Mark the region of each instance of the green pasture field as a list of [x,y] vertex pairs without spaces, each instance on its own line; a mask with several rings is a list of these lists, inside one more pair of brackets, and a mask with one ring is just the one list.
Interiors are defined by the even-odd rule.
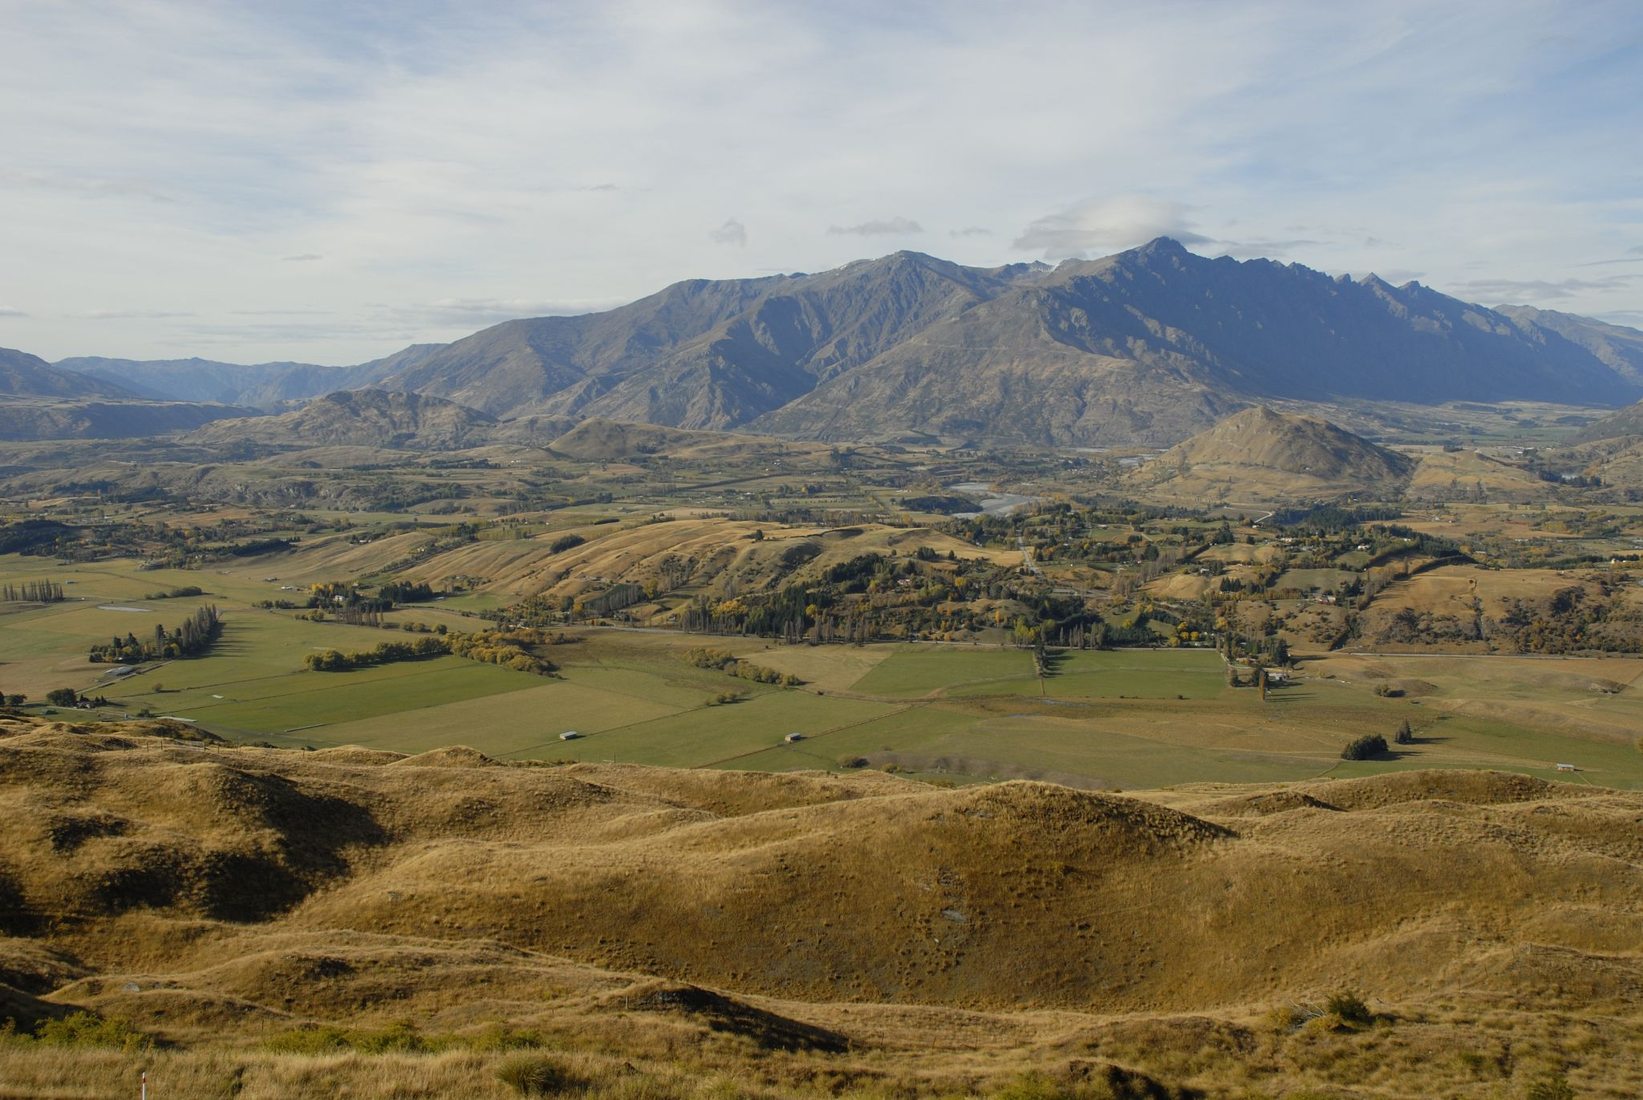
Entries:
[[1065,699],[1212,699],[1227,691],[1225,667],[1217,654],[1203,650],[1119,650],[1111,651],[1073,651],[1051,656],[1052,672],[1040,681],[1032,670],[1030,654],[1022,654],[1029,662],[1026,676],[950,688],[947,693],[954,696],[1013,694]]
[[912,699],[944,694],[956,686],[970,686],[993,682],[1012,682],[1033,677],[1032,655],[1023,650],[961,645],[905,645],[853,684],[850,690],[863,694]]
[[503,758],[558,759],[572,756],[558,737],[568,729],[588,734],[681,713],[677,707],[590,688],[575,682],[533,680],[536,686],[429,706],[410,712],[400,711],[342,722],[296,735],[298,740],[317,745],[355,745],[400,752],[417,753],[457,743],[482,748],[487,754]]
[[907,645],[876,666],[851,687],[852,692],[896,698],[954,697],[981,695],[1041,695],[1056,698],[1213,698],[1226,689],[1226,673],[1218,654],[1201,650],[1148,650],[1070,651],[1052,656],[1053,672],[1041,681],[1035,674],[1032,654],[1025,650],[959,646]]
[[1304,592],[1314,589],[1329,591],[1355,579],[1356,575],[1341,569],[1315,568],[1288,570],[1281,574],[1274,585],[1275,589],[1294,589]]
[[[1643,661],[1336,657],[1303,665],[1296,683],[1274,689],[1265,703],[1253,688],[1229,688],[1221,658],[1204,650],[1126,650],[1053,654],[1053,674],[1040,681],[1026,649],[897,642],[864,647],[775,645],[764,640],[580,629],[581,642],[553,647],[562,676],[551,679],[448,657],[341,673],[309,672],[302,657],[318,649],[365,650],[403,633],[303,620],[250,606],[278,590],[254,564],[233,563],[229,571],[142,571],[134,561],[71,566],[34,558],[0,557],[0,582],[50,578],[63,583],[70,599],[51,605],[0,604],[0,687],[38,699],[60,685],[109,696],[108,716],[144,711],[186,717],[231,740],[323,747],[350,743],[410,753],[460,743],[504,759],[577,759],[773,770],[892,766],[915,775],[961,781],[1029,777],[1081,785],[1140,789],[1203,781],[1276,781],[1430,767],[1498,768],[1569,780],[1555,765],[1575,764],[1574,782],[1643,788],[1643,758],[1624,731],[1643,730]],[[205,658],[156,663],[120,682],[84,659],[88,645],[128,631],[143,637],[159,622],[170,628],[206,602],[217,604],[226,622],[222,642]],[[804,678],[798,689],[761,685],[688,664],[683,650],[705,644]],[[1382,761],[1347,763],[1338,758],[1344,743],[1366,732],[1391,736],[1405,718],[1418,739]],[[456,619],[447,601],[398,613],[408,619]],[[202,597],[147,600],[149,594],[190,585],[206,590]],[[1409,688],[1403,697],[1377,697],[1373,687],[1386,679]],[[709,706],[708,700],[734,690],[740,702]]]
[[609,760],[686,767],[713,766],[744,767],[740,759],[783,743],[788,733],[798,732],[810,737],[866,722],[894,711],[893,705],[862,700],[823,696],[790,689],[770,692],[737,704],[697,708],[659,719],[597,733],[575,741],[556,743],[538,754],[556,759]]

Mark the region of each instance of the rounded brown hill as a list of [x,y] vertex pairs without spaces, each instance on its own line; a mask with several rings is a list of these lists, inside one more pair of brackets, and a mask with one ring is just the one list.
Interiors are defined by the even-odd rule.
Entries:
[[1570,439],[1575,443],[1585,443],[1604,440],[1643,438],[1643,400],[1599,419],[1588,425]]
[[191,438],[206,443],[249,442],[270,445],[335,445],[442,450],[476,446],[489,440],[496,421],[489,415],[445,399],[424,395],[373,390],[338,391],[318,398],[292,412],[274,416],[222,421],[200,430]]
[[1281,413],[1261,405],[1240,411],[1167,451],[1129,476],[1130,485],[1203,498],[1205,492],[1237,499],[1282,499],[1346,493],[1396,493],[1409,480],[1416,462],[1321,419]]
[[717,433],[680,429],[651,424],[625,423],[599,418],[591,418],[578,424],[567,433],[555,439],[549,446],[556,453],[584,461],[611,461],[635,456],[661,453],[697,444],[724,441],[726,437]]

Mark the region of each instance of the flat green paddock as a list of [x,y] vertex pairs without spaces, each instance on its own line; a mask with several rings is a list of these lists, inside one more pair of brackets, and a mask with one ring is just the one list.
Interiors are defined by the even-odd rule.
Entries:
[[295,735],[305,743],[332,745],[346,744],[413,753],[456,744],[480,747],[489,754],[501,757],[557,759],[569,755],[561,750],[560,734],[566,731],[596,732],[679,713],[666,705],[592,689],[576,683],[532,677],[536,686],[341,722]]
[[[782,690],[694,667],[681,657],[686,642],[673,636],[578,629],[586,641],[553,649],[562,677],[550,679],[450,657],[343,673],[308,672],[302,658],[319,649],[363,650],[408,634],[301,620],[250,606],[279,592],[254,563],[232,563],[232,572],[142,570],[132,561],[72,566],[0,556],[0,581],[58,580],[70,599],[54,605],[0,605],[0,686],[39,698],[47,688],[65,686],[107,694],[114,714],[143,711],[187,717],[230,739],[301,745],[359,744],[409,753],[460,743],[502,758],[607,760],[768,770],[837,769],[858,761],[960,780],[1021,777],[1138,789],[1199,781],[1274,781],[1430,767],[1497,768],[1568,779],[1555,765],[1574,764],[1573,781],[1643,788],[1643,757],[1623,738],[1593,736],[1525,716],[1554,714],[1628,729],[1643,717],[1643,686],[1630,663],[1387,660],[1391,674],[1430,683],[1407,698],[1381,698],[1360,670],[1329,678],[1303,668],[1300,683],[1275,690],[1264,704],[1254,690],[1229,688],[1219,656],[1200,650],[1129,650],[1057,654],[1050,677],[1040,680],[1025,649],[893,642],[861,649],[778,647],[747,639],[691,639],[794,672],[812,685]],[[121,682],[83,659],[90,643],[176,625],[206,601],[218,605],[227,623],[221,643],[205,658],[159,663]],[[1340,747],[1362,733],[1391,734],[1406,717],[1418,739],[1381,762],[1341,762]],[[405,618],[455,618],[456,600],[403,612]],[[148,600],[150,594],[191,585],[207,591],[199,598]],[[1478,706],[1516,701],[1527,705],[1483,717]],[[739,703],[708,707],[708,700],[730,690],[745,695]],[[1594,678],[1631,685],[1611,694],[1592,691]],[[558,735],[572,728],[585,736],[566,743]]]
[[1028,651],[975,646],[927,644],[898,646],[892,655],[879,663],[851,686],[852,692],[894,698],[918,698],[943,693],[958,685],[969,685],[995,681],[1017,681],[1033,676],[1032,656]]
[[960,646],[908,645],[880,663],[852,686],[853,692],[896,698],[991,695],[1039,695],[1058,698],[1213,698],[1226,689],[1226,675],[1219,655],[1204,650],[1149,650],[1071,651],[1051,655],[1052,674],[1039,680],[1030,651],[1011,649],[983,649]]
[[1195,650],[1122,650],[1118,651],[1074,651],[1052,657],[1053,672],[1040,681],[1035,675],[1014,679],[955,686],[947,693],[954,696],[979,695],[1035,695],[1064,699],[1213,699],[1227,691],[1226,674],[1218,654]]
[[565,662],[564,677],[574,684],[601,691],[614,698],[628,698],[665,705],[678,710],[695,708],[724,692],[739,692],[750,697],[772,692],[775,688],[732,677],[716,670],[698,669],[679,658],[664,654],[651,655],[646,658],[618,662],[606,661],[584,664],[573,651],[574,646],[554,655]]
[[[214,731],[241,736],[284,734],[307,730],[317,733],[334,724],[380,715],[412,716],[406,727],[415,726],[414,716],[426,708],[518,690],[528,676],[532,682],[540,678],[493,666],[479,665],[456,658],[441,658],[433,661],[398,664],[350,673],[301,672],[283,679],[278,691],[265,691],[253,697],[236,697],[234,684],[219,685],[221,691],[193,690],[146,700],[150,709],[175,716],[189,718]],[[299,737],[301,741],[317,743],[314,737]]]
[[578,740],[545,747],[538,755],[553,758],[651,763],[673,766],[741,766],[740,759],[781,744],[789,733],[799,732],[809,738],[879,718],[896,709],[893,704],[816,695],[796,690],[771,691],[738,704],[698,708],[662,718],[596,733]]

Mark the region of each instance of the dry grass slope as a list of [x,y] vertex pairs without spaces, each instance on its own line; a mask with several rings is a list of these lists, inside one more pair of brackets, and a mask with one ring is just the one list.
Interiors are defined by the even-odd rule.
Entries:
[[[1492,773],[1420,772],[1280,787],[1206,786],[1132,797],[1025,782],[945,790],[881,775],[737,774],[606,765],[510,766],[460,746],[413,756],[345,749],[306,753],[184,743],[165,728],[82,727],[9,719],[0,731],[0,1012],[24,1025],[84,1008],[176,1045],[148,1060],[209,1096],[238,1068],[246,1097],[348,1082],[349,1095],[509,1095],[496,1072],[510,1044],[547,1050],[594,1095],[928,1095],[1075,1096],[1177,1095],[1151,1079],[1216,1095],[1398,1095],[1517,1096],[1542,1077],[1578,1082],[1584,1095],[1633,1096],[1642,1085],[1643,796]],[[92,1096],[137,1054],[0,1038],[0,1097],[78,1080]],[[1360,989],[1377,1007],[1367,1022],[1324,1012],[1326,993]]]
[[1165,452],[1127,477],[1129,486],[1165,496],[1186,499],[1284,500],[1351,493],[1398,494],[1416,467],[1410,458],[1373,444],[1324,420],[1282,413],[1260,406],[1242,410]]

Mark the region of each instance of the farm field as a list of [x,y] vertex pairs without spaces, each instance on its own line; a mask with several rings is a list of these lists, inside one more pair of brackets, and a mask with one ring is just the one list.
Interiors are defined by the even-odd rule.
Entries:
[[[1643,724],[1643,660],[1428,657],[1341,654],[1303,662],[1292,683],[1274,689],[1264,704],[1252,688],[1229,688],[1220,656],[1202,649],[1052,652],[1050,676],[1038,679],[1030,651],[995,646],[927,643],[811,646],[655,631],[579,628],[551,653],[562,672],[554,680],[452,657],[337,673],[309,672],[301,659],[318,648],[367,649],[397,633],[308,620],[251,606],[280,587],[259,569],[145,571],[121,561],[51,568],[71,597],[53,605],[12,605],[0,619],[0,670],[5,688],[38,698],[59,685],[110,696],[109,714],[150,713],[183,717],[232,740],[319,748],[353,744],[410,754],[461,743],[502,759],[605,761],[775,771],[876,767],[949,782],[1038,777],[1076,786],[1131,789],[1203,782],[1282,781],[1430,767],[1495,768],[1554,778],[1559,763],[1574,764],[1578,782],[1643,788],[1643,756],[1631,744]],[[181,620],[207,601],[221,608],[228,627],[210,656],[153,665],[119,683],[83,657],[92,642]],[[715,647],[804,680],[798,689],[762,685],[689,663],[686,650]],[[1391,734],[1406,719],[1417,738],[1380,761],[1347,763],[1340,747],[1363,733]],[[394,614],[462,629],[482,626],[447,601]],[[2,558],[0,580],[25,580],[41,573],[39,560]],[[199,597],[148,599],[149,594],[189,585],[207,590]],[[741,701],[708,705],[729,691]]]

